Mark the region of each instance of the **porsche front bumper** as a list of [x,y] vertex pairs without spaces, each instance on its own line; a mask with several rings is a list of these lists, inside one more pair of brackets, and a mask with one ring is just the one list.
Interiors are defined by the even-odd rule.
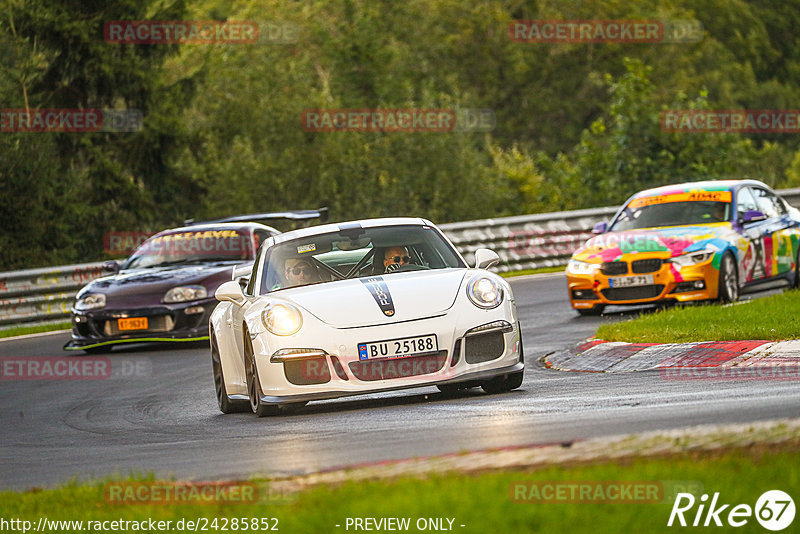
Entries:
[[[353,328],[334,328],[321,324],[314,325],[294,340],[283,340],[276,346],[276,336],[264,333],[251,336],[262,394],[262,403],[282,404],[433,385],[490,379],[494,377],[523,370],[519,326],[515,313],[505,313],[502,306],[495,311],[475,310],[458,318],[449,314],[399,323]],[[430,334],[437,335],[438,351],[409,357],[360,359],[358,344]],[[290,356],[292,349],[307,349],[295,357]],[[247,394],[242,393],[230,397],[245,399]],[[316,340],[315,346],[309,346],[309,340]]]

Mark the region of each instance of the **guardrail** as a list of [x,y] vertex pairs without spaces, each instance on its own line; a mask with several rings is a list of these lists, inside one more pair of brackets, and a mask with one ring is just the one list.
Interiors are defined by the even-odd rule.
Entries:
[[[617,211],[617,207],[589,209],[518,216],[443,224],[439,227],[444,231],[470,264],[474,261],[474,251],[479,248],[489,248],[498,253],[503,262],[493,270],[501,272],[565,265],[575,248],[591,236],[591,229],[595,223],[609,218]],[[77,290],[90,281],[103,275],[102,263],[82,264],[0,273],[0,325],[67,318]],[[800,188],[777,191],[793,206],[800,207]]]

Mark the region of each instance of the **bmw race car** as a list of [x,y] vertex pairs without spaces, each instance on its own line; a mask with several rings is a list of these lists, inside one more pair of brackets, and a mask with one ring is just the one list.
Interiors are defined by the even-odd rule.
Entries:
[[568,292],[572,307],[583,315],[600,314],[606,305],[634,305],[662,301],[737,300],[742,289],[798,285],[798,239],[800,235],[800,212],[758,180],[726,180],[678,184],[639,192],[629,199],[608,224],[603,222],[596,225],[593,233],[600,234],[588,241],[574,253],[566,269]]
[[305,210],[237,216],[194,224],[187,220],[187,226],[163,231],[152,236],[139,246],[123,264],[116,261],[106,262],[106,268],[111,274],[92,281],[78,292],[72,311],[72,338],[63,349],[91,352],[107,351],[114,345],[139,342],[174,342],[208,340],[208,319],[216,303],[214,293],[221,284],[232,279],[241,272],[249,272],[259,245],[279,232],[274,228],[251,221],[266,219],[306,220],[325,216],[327,208],[316,210]]
[[323,225],[271,236],[260,248],[246,288],[228,281],[217,289],[218,304],[210,318],[210,340],[213,371],[219,408],[224,413],[251,410],[261,417],[277,411],[279,407],[356,394],[435,385],[444,393],[481,385],[487,392],[509,391],[521,386],[524,369],[523,349],[512,291],[506,281],[485,269],[499,261],[497,254],[484,248],[476,252],[476,266],[471,269],[438,227],[423,218],[392,218]]

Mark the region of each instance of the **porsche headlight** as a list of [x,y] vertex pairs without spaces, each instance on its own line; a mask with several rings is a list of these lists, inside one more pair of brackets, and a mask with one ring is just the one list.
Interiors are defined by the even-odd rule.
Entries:
[[490,278],[485,276],[477,276],[471,280],[467,286],[467,294],[472,303],[481,308],[487,309],[491,309],[500,305],[503,299],[504,293],[502,288],[497,282]]
[[281,304],[269,304],[266,309],[262,311],[261,318],[264,325],[271,333],[281,336],[288,336],[294,334],[299,331],[302,326],[302,316],[299,310],[295,307],[289,304]]
[[699,264],[709,260],[714,255],[715,251],[711,249],[705,249],[674,257],[669,260],[680,267],[689,266]]
[[207,297],[207,291],[205,287],[201,286],[179,286],[170,289],[165,295],[163,301],[166,303],[176,303],[190,301],[200,299]]
[[599,267],[599,264],[586,262],[578,260],[571,259],[567,266],[566,271],[571,274],[576,274],[589,275],[594,274]]
[[75,309],[83,311],[102,308],[106,306],[106,295],[101,293],[87,293],[78,297],[74,306]]

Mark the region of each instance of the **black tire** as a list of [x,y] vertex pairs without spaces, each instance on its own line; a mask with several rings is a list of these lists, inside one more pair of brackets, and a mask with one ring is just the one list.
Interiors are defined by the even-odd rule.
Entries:
[[[481,384],[482,389],[487,393],[491,394],[508,392],[520,387],[523,381],[524,375],[524,369],[519,371],[505,374],[493,378]],[[520,362],[524,362],[524,355],[521,332],[520,333]]]
[[605,306],[603,305],[596,305],[596,306],[586,309],[587,308],[577,309],[577,312],[582,316],[600,316],[604,310]]
[[220,411],[225,414],[246,412],[250,411],[250,405],[248,401],[230,399],[225,388],[224,376],[217,344],[213,334],[211,336],[211,356],[216,395]]
[[722,258],[719,271],[718,294],[718,301],[727,303],[737,301],[739,297],[738,272],[738,268],[735,260],[732,254],[728,251]]
[[276,414],[279,410],[275,406],[264,404],[261,400],[263,393],[261,389],[253,348],[249,334],[246,330],[244,333],[244,352],[246,372],[250,409],[259,417],[263,417]]
[[798,250],[798,254],[796,260],[795,275],[794,280],[792,286],[794,288],[799,288],[800,286],[800,250]]

